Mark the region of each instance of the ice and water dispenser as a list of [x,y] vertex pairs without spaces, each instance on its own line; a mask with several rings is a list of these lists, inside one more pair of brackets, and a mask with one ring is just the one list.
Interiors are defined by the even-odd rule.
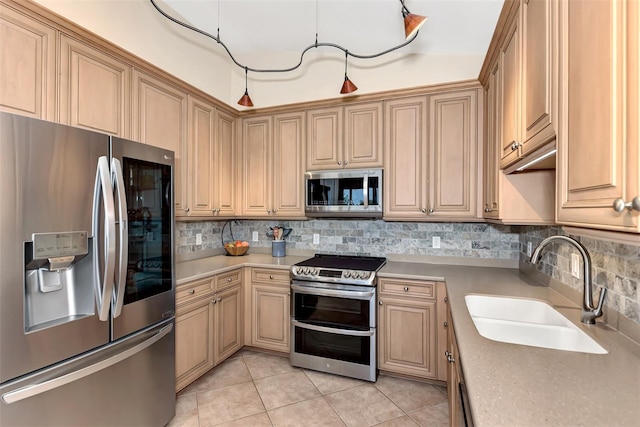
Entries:
[[25,242],[25,332],[31,332],[77,319],[86,316],[95,315],[93,261],[94,254],[86,231],[57,233],[33,233],[31,242]]

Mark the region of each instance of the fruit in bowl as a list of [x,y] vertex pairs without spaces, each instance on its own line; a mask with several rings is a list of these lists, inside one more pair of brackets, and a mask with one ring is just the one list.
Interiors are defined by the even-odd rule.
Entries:
[[226,252],[230,255],[235,256],[239,256],[243,255],[247,252],[250,246],[249,243],[250,242],[237,240],[235,241],[229,242],[224,245]]

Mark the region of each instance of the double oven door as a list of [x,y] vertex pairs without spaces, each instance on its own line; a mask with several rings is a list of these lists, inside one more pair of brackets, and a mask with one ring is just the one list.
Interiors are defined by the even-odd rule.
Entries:
[[332,284],[299,281],[293,280],[291,287],[292,291],[291,330],[291,365],[372,381],[376,381],[376,296],[375,287]]

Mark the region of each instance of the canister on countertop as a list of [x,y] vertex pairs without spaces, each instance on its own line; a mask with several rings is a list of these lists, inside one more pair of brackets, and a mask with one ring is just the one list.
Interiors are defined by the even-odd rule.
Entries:
[[276,240],[272,241],[272,256],[275,257],[282,257],[286,256],[286,245],[285,247],[286,242],[283,240]]

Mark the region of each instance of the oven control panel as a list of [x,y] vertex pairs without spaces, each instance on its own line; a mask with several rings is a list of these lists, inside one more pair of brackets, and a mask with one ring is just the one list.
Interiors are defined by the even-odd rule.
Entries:
[[311,280],[335,282],[361,284],[371,284],[374,274],[370,271],[336,269],[300,266],[294,266],[292,269],[292,273],[295,278]]

